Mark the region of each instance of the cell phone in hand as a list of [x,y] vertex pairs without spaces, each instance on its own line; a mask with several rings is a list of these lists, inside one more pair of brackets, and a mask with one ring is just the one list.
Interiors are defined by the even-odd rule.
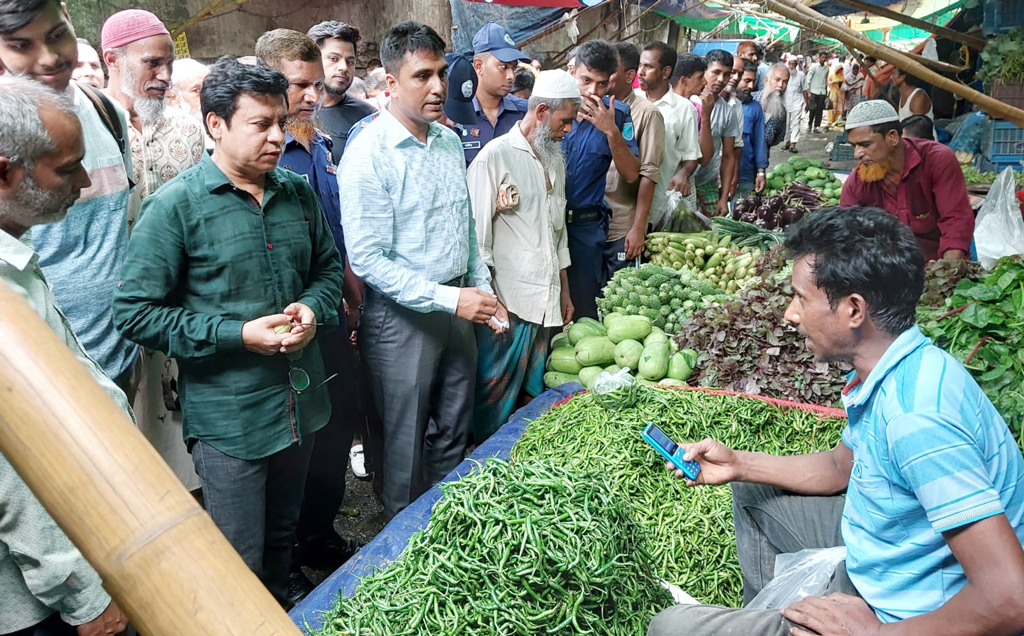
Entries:
[[667,460],[679,469],[691,480],[695,480],[699,474],[701,469],[698,461],[684,461],[685,451],[665,433],[651,421],[641,433],[642,438]]

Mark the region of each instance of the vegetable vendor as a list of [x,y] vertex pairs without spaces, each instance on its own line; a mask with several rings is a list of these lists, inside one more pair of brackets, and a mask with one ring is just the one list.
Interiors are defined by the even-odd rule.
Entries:
[[500,301],[508,310],[509,329],[496,333],[486,325],[475,325],[478,354],[476,389],[472,435],[479,444],[506,422],[519,403],[520,392],[534,398],[543,391],[543,374],[547,354],[548,328],[565,326],[572,318],[573,309],[569,294],[566,271],[570,261],[565,220],[565,167],[560,145],[565,135],[571,130],[582,100],[577,81],[564,70],[549,70],[538,74],[525,118],[513,125],[511,131],[488,144],[476,157],[466,173],[481,258],[492,270],[492,285]]
[[567,271],[572,302],[577,316],[597,318],[596,300],[605,282],[604,254],[611,214],[605,198],[608,170],[613,165],[627,183],[636,183],[640,175],[639,147],[629,107],[613,97],[606,97],[611,77],[618,69],[618,53],[611,43],[601,40],[591,40],[581,45],[573,52],[570,72],[579,84],[582,102],[574,129],[564,139],[562,147],[566,160],[567,227],[571,265]]
[[872,100],[860,103],[851,110],[846,125],[849,141],[854,147],[854,155],[860,163],[844,184],[840,200],[841,207],[866,206],[883,208],[910,228],[915,236],[927,261],[942,258],[965,259],[968,255],[974,231],[974,214],[968,197],[964,177],[953,151],[939,143],[922,139],[912,139],[905,136],[897,112],[891,104],[882,100]]
[[926,338],[915,325],[916,307],[924,285],[924,260],[911,231],[880,209],[857,207],[819,210],[790,231],[785,244],[794,261],[792,284],[796,294],[784,315],[804,337],[817,361],[844,361],[854,366],[842,395],[849,423],[832,451],[786,457],[735,451],[710,438],[684,446],[687,460],[698,461],[702,469],[692,485],[731,484],[738,553],[747,603],[772,579],[777,554],[844,545],[848,554],[829,584],[826,596],[806,598],[780,610],[732,609],[691,604],[671,607],[654,618],[647,636],[722,634],[829,636],[923,634],[938,636],[1024,633],[1024,459],[1005,422],[963,365]]

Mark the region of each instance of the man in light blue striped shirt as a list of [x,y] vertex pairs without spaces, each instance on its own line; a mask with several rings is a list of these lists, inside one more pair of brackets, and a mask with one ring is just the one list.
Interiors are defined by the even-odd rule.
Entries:
[[447,64],[443,41],[430,27],[407,21],[392,28],[383,39],[380,51],[392,97],[387,107],[349,143],[339,170],[340,197],[346,245],[352,269],[368,286],[359,332],[360,347],[371,373],[371,386],[384,429],[384,508],[390,519],[461,462],[471,421],[477,353],[472,322],[491,325],[496,331],[509,317],[493,293],[490,274],[477,246],[461,141],[455,133],[439,124],[447,92]]
[[931,343],[914,325],[917,303],[923,289],[923,256],[911,231],[881,209],[835,208],[817,212],[791,231],[785,244],[794,260],[794,298],[785,316],[807,339],[807,345],[819,361],[846,361],[854,367],[842,398],[850,421],[835,450],[809,455],[781,457],[735,451],[709,439],[685,446],[687,458],[701,463],[698,484],[733,484],[734,518],[746,602],[774,576],[774,560],[779,553],[846,545],[848,558],[836,571],[825,597],[810,597],[779,610],[747,610],[695,605],[674,607],[656,616],[648,636],[732,634],[827,636],[926,634],[930,636],[1018,635],[1024,632],[1024,460],[1008,427],[966,369],[954,358]]

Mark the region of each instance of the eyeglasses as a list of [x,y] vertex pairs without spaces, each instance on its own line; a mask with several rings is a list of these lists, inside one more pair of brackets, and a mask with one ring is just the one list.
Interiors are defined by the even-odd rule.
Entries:
[[[309,375],[305,370],[299,367],[290,367],[288,376],[291,387],[298,395],[309,389],[311,382]],[[315,390],[323,386],[328,382],[336,378],[340,374],[334,373],[312,389]]]

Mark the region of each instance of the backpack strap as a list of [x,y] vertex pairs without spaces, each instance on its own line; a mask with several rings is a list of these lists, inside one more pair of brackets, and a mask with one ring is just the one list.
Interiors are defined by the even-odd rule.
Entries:
[[76,82],[76,84],[93,104],[102,122],[117,144],[125,165],[126,175],[130,190],[136,185],[132,180],[132,172],[130,166],[130,154],[127,149],[126,132],[122,125],[122,121],[112,101],[100,91],[91,86]]

